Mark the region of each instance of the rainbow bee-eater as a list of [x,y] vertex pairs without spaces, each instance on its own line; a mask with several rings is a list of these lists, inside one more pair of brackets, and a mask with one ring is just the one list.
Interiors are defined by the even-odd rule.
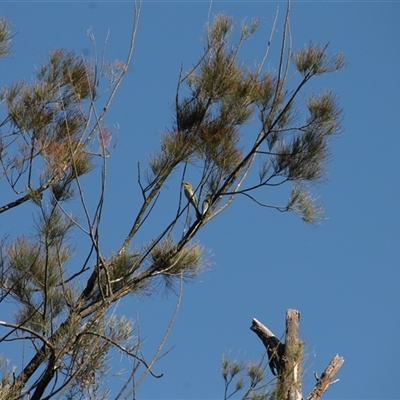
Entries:
[[184,182],[183,185],[184,189],[184,193],[186,197],[190,203],[195,209],[197,217],[198,219],[201,215],[200,212],[198,210],[198,206],[197,199],[192,186],[189,182]]
[[207,194],[203,202],[202,207],[202,215],[204,215],[207,211],[209,209],[212,198],[212,196],[211,194]]

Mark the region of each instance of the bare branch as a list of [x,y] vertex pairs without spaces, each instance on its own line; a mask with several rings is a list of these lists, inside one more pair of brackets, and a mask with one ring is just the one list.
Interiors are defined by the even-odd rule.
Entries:
[[344,362],[344,358],[336,355],[331,361],[321,376],[318,380],[317,383],[311,392],[307,397],[306,400],[319,400],[333,382],[333,379],[341,367]]

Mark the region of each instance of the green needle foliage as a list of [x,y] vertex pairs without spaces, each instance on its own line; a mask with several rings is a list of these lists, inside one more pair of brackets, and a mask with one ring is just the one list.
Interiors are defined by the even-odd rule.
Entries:
[[9,21],[4,18],[0,17],[0,57],[4,57],[8,56],[11,52],[11,41],[12,37],[11,32],[10,25]]
[[[285,66],[274,77],[271,71],[262,72],[261,65],[251,69],[239,60],[239,51],[243,43],[257,29],[257,24],[242,27],[238,44],[230,44],[235,25],[232,19],[225,15],[218,15],[207,29],[205,51],[196,65],[179,80],[175,106],[175,123],[172,130],[162,136],[162,150],[151,158],[150,163],[154,175],[164,180],[180,162],[203,166],[199,190],[214,193],[214,205],[223,200],[242,194],[267,207],[273,207],[281,211],[295,211],[308,223],[313,224],[319,221],[321,208],[315,202],[314,198],[308,196],[308,185],[322,181],[325,175],[325,165],[329,156],[329,139],[340,131],[340,114],[335,95],[330,92],[309,96],[304,105],[308,111],[302,118],[297,100],[302,88],[314,76],[337,71],[344,67],[343,55],[332,56],[327,53],[327,47],[311,44],[306,48],[290,54],[288,58],[282,57],[280,64]],[[287,203],[280,206],[273,206],[253,197],[254,189],[266,189],[270,186],[278,186],[291,181],[294,187]],[[300,75],[298,86],[291,90],[286,88],[288,84],[287,74],[292,60]],[[256,159],[261,166],[258,182],[252,182],[248,188],[242,184],[248,176]],[[243,136],[242,129],[250,123],[254,125],[255,118],[259,119],[259,127],[254,129],[253,143],[246,149],[242,143],[251,140],[251,135]],[[183,84],[187,85],[187,93],[181,98]]]
[[[138,188],[142,201],[132,219],[131,228],[116,251],[106,255],[101,238],[112,234],[103,225],[107,166],[113,145],[113,134],[104,123],[110,105],[126,73],[132,54],[140,8],[136,10],[127,62],[104,63],[95,59],[89,62],[73,53],[60,49],[53,50],[43,65],[35,70],[35,78],[31,84],[22,80],[0,90],[6,117],[0,123],[0,176],[5,184],[0,213],[32,206],[38,211],[31,223],[35,234],[10,236],[0,242],[1,302],[11,301],[15,307],[13,320],[0,322],[9,331],[0,338],[0,342],[19,341],[24,351],[24,361],[18,374],[11,374],[5,362],[0,398],[48,399],[54,397],[100,399],[109,396],[104,379],[109,379],[110,361],[115,350],[133,360],[133,373],[122,386],[120,396],[131,396],[147,374],[159,377],[152,369],[166,338],[150,362],[141,356],[141,337],[134,328],[134,322],[117,315],[113,306],[127,294],[137,297],[153,295],[161,288],[174,291],[182,282],[191,281],[207,267],[206,250],[193,239],[202,227],[226,209],[238,195],[265,207],[295,212],[307,223],[314,224],[320,220],[322,209],[310,191],[313,184],[323,181],[329,154],[329,140],[340,131],[340,114],[335,95],[330,92],[310,95],[302,91],[314,76],[340,70],[344,65],[343,55],[329,55],[327,47],[311,44],[297,52],[288,47],[288,18],[285,22],[277,71],[265,70],[263,63],[254,67],[240,59],[240,50],[257,30],[258,20],[238,28],[233,19],[223,14],[217,15],[206,28],[203,52],[191,69],[180,74],[173,106],[173,124],[161,134],[159,149],[148,157],[149,169],[138,167]],[[226,385],[235,380],[234,394],[250,382],[249,398],[267,398],[268,392],[257,389],[264,378],[264,371],[257,365],[244,366],[224,360],[223,375]],[[189,168],[197,172],[197,182],[191,182],[200,207],[196,214],[180,189]],[[175,209],[167,209],[158,201],[166,186],[177,175],[180,181]],[[100,186],[95,204],[87,202],[82,178],[96,177],[96,171],[100,172]],[[0,57],[10,54],[10,24],[0,18]],[[269,191],[281,187],[282,205],[268,204]],[[143,227],[150,224],[153,230],[159,229],[150,240],[142,235]],[[85,237],[86,242],[74,238],[77,232]],[[204,200],[207,204],[206,212],[200,214]],[[161,209],[160,218],[151,218]]]

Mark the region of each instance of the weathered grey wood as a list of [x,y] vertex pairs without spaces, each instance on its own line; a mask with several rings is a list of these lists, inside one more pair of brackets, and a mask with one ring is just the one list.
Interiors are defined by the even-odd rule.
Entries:
[[[250,329],[256,333],[267,349],[271,371],[278,377],[274,394],[274,398],[281,400],[303,400],[302,393],[302,368],[304,343],[299,338],[299,332],[300,312],[289,308],[286,313],[286,323],[285,344],[282,344],[270,330],[255,318],[253,319]],[[330,363],[307,398],[305,400],[319,400],[328,388],[345,359],[336,355]],[[278,374],[274,372],[274,366],[278,370]],[[273,362],[271,363],[271,356]]]
[[286,326],[285,349],[285,356],[286,360],[285,371],[285,376],[281,378],[282,392],[287,394],[286,397],[289,400],[302,400],[301,363],[303,359],[303,343],[299,338],[299,332],[300,312],[289,308],[286,312]]
[[329,387],[334,377],[344,362],[344,358],[336,355],[331,361],[319,379],[317,383],[309,395],[308,395],[306,400],[319,400],[325,392]]
[[254,331],[261,340],[266,348],[268,354],[269,364],[271,371],[275,375],[279,375],[283,371],[285,362],[284,359],[285,346],[279,340],[267,327],[260,323],[257,319],[253,319],[250,329]]
[[288,345],[288,340],[289,342],[289,346],[291,343],[296,344],[297,344],[299,340],[299,331],[300,313],[299,311],[292,309],[288,309],[286,312],[286,342]]
[[275,337],[275,335],[265,326],[260,322],[257,319],[253,318],[252,323],[250,329],[256,333],[266,346],[265,342],[263,341],[270,337]]
[[[302,376],[301,364],[303,360],[303,354],[304,344],[299,338],[300,311],[290,309],[286,311],[286,325],[285,344],[281,343],[273,333],[264,325],[254,317],[250,328],[260,338],[267,350],[271,370],[274,375],[278,375],[278,379],[275,390],[275,398],[281,400],[303,400],[302,391]],[[336,355],[322,374],[314,388],[308,396],[306,400],[319,400],[326,391],[331,383],[334,377],[344,362],[344,358]],[[278,373],[273,372],[276,366]]]
[[[278,399],[293,400],[302,400],[301,387],[301,371],[300,367],[302,358],[302,343],[298,337],[300,314],[297,310],[287,310],[286,319],[286,343],[282,344],[270,330],[256,319],[254,318],[250,329],[256,333],[267,349],[271,371],[274,373],[274,366],[277,370],[278,380],[276,388],[276,395]],[[271,353],[271,343],[275,344],[273,347]]]

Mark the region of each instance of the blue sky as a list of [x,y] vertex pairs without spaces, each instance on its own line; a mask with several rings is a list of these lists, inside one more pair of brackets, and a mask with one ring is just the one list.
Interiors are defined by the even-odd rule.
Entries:
[[[312,80],[310,90],[334,89],[344,111],[342,134],[333,141],[327,182],[314,189],[323,201],[328,219],[317,228],[306,225],[297,216],[264,209],[240,198],[224,213],[204,227],[197,237],[209,251],[211,265],[207,271],[185,287],[181,307],[166,348],[175,347],[154,367],[155,373],[164,373],[163,379],[148,378],[138,391],[138,399],[215,399],[223,397],[223,383],[220,373],[220,363],[223,353],[244,361],[259,359],[263,353],[262,343],[249,329],[252,318],[257,318],[279,336],[284,333],[285,309],[294,308],[301,312],[300,334],[306,345],[304,396],[308,394],[315,382],[313,371],[321,373],[335,354],[343,355],[345,362],[337,377],[341,380],[331,387],[324,399],[398,399],[400,305],[399,274],[400,242],[399,123],[400,103],[399,2],[293,1],[291,7],[291,26],[294,48],[300,48],[311,41],[323,44],[329,42],[332,53],[343,51],[349,64],[344,71]],[[112,106],[106,122],[110,127],[119,124],[118,144],[109,163],[103,239],[103,251],[110,253],[118,248],[130,228],[139,200],[136,166],[159,145],[159,134],[172,123],[171,109],[180,67],[188,68],[197,61],[202,49],[201,40],[209,9],[209,2],[143,1],[135,51],[131,68]],[[31,80],[33,70],[52,49],[59,47],[94,56],[86,31],[91,28],[100,50],[108,32],[107,59],[125,59],[132,22],[132,2],[43,2],[0,1],[0,14],[12,22],[14,53],[0,63],[0,83],[2,87],[17,79]],[[286,2],[213,1],[212,14],[224,11],[238,21],[260,17],[260,29],[247,44],[242,56],[250,64],[261,59],[277,9],[280,16],[274,35],[278,46]],[[160,295],[150,298],[127,297],[119,303],[117,311],[139,320],[145,355],[150,358],[168,324],[177,300],[174,295]],[[18,231],[20,208],[2,215],[0,223],[3,234]],[[179,188],[179,175],[163,189],[167,209]],[[158,234],[155,223],[144,232],[143,240]],[[266,62],[270,68],[277,67],[276,48]],[[85,184],[89,198],[97,183],[88,180]],[[30,216],[37,211],[28,205],[25,213]],[[196,182],[196,172],[189,170],[190,181]]]

